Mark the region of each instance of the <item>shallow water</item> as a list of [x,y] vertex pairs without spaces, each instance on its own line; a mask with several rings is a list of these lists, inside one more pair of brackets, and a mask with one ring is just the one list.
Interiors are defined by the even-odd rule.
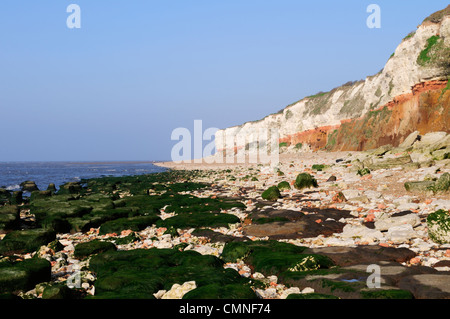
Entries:
[[98,162],[94,163],[90,162],[0,162],[0,188],[5,188],[12,191],[20,190],[20,183],[29,180],[35,182],[40,190],[46,190],[50,183],[54,183],[58,189],[63,183],[80,181],[82,179],[94,178],[106,176],[140,175],[161,172],[165,171],[165,168],[159,167],[147,162]]

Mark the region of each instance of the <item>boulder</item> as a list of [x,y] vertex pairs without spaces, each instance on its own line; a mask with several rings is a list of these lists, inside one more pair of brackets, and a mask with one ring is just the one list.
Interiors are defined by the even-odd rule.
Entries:
[[402,167],[407,164],[412,162],[411,156],[409,155],[405,155],[407,156],[404,156],[389,158],[377,161],[375,161],[371,164],[367,165],[367,166],[370,170],[387,169],[398,167]]
[[368,227],[356,225],[347,224],[343,229],[343,231],[341,235],[343,239],[350,238],[356,238],[361,241],[364,242],[372,242],[380,240],[384,238],[382,233],[380,231],[368,228]]
[[58,195],[67,194],[79,194],[82,190],[83,189],[81,183],[79,182],[70,182],[60,186],[60,188],[58,192]]
[[275,186],[271,186],[265,191],[261,195],[264,200],[272,201],[276,201],[279,198],[281,198],[280,190]]
[[113,251],[117,249],[115,245],[113,243],[104,241],[97,240],[93,240],[91,241],[77,244],[75,247],[74,253],[74,257],[81,259],[89,256],[95,254],[101,253],[106,251],[113,250]]
[[450,243],[450,215],[448,211],[442,209],[428,215],[427,220],[428,234],[431,240],[437,243],[442,244],[446,244]]
[[8,190],[1,188],[0,189],[0,205],[9,203],[11,199],[11,194]]
[[284,181],[282,182],[280,182],[277,186],[280,191],[285,190],[290,190],[291,188],[290,184],[288,182]]
[[52,191],[50,192],[56,193],[57,190],[55,185],[54,183],[50,183],[47,188],[47,191]]
[[402,215],[404,216],[393,217],[377,220],[375,223],[375,227],[376,229],[381,231],[385,231],[392,227],[399,226],[406,224],[408,224],[414,227],[420,224],[422,222],[417,214],[411,213],[413,214]]
[[20,219],[20,214],[19,216],[20,211],[18,207],[16,206],[3,206],[5,207],[0,207],[0,232],[4,231],[5,230],[10,230],[15,229],[17,225],[18,226]]
[[38,229],[33,229],[14,231],[6,235],[0,242],[0,254],[6,255],[16,253],[24,253],[33,252],[40,248],[43,245],[45,245],[56,239],[56,233],[52,230],[40,228]]
[[25,181],[20,184],[22,191],[30,192],[37,191],[39,190],[35,182],[33,181]]
[[423,148],[441,142],[445,137],[446,139],[447,133],[445,132],[431,132],[421,136],[420,141],[419,141],[414,144],[414,148]]
[[23,203],[23,192],[21,191],[14,191],[11,197],[11,204],[14,205],[19,205]]
[[434,191],[437,192],[445,192],[450,190],[450,173],[445,173],[441,175],[441,176],[436,182],[434,186]]
[[316,179],[311,175],[307,173],[302,173],[298,175],[294,183],[294,186],[295,188],[300,190],[306,188],[318,187],[318,185]]
[[434,187],[435,183],[434,181],[417,181],[413,182],[406,182],[404,185],[406,191],[414,193],[426,193],[433,192]]
[[419,237],[417,233],[410,224],[406,224],[404,225],[394,226],[389,228],[386,236],[388,240],[389,240],[397,244],[403,243],[409,241],[410,239]]
[[412,133],[407,137],[405,139],[399,146],[401,148],[407,148],[412,146],[415,142],[419,140],[420,136],[420,135],[419,131],[416,131]]
[[6,261],[1,263],[0,268],[0,293],[11,292],[26,291],[35,287],[39,283],[49,281],[51,280],[51,264],[47,260],[38,258],[32,258],[19,262],[14,262]]

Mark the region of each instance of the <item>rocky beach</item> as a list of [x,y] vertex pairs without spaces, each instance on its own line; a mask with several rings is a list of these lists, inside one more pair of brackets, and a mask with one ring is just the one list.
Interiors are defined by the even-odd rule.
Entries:
[[[5,97],[11,109],[21,109],[24,105],[50,105],[41,118],[31,113],[26,116],[52,129],[51,145],[35,154],[33,143],[23,146],[14,141],[12,151],[5,147],[6,156],[145,157],[166,156],[157,148],[164,144],[161,135],[179,141],[170,152],[172,161],[179,154],[206,158],[181,162],[5,162],[0,190],[0,300],[161,299],[194,299],[278,300],[278,299],[450,299],[450,6],[430,15],[416,29],[403,38],[383,69],[363,80],[352,81],[325,92],[305,97],[261,119],[218,130],[213,137],[209,128],[203,132],[203,120],[194,120],[194,134],[186,127],[171,128],[218,105],[210,112],[215,121],[235,102],[240,110],[228,114],[234,124],[247,116],[240,113],[248,102],[232,90],[216,93],[216,87],[227,86],[241,72],[227,68],[226,85],[216,84],[213,71],[199,67],[207,62],[189,59],[201,54],[169,45],[168,60],[150,56],[164,46],[154,42],[158,49],[128,48],[134,37],[122,31],[126,45],[116,41],[132,53],[126,63],[138,61],[134,53],[139,51],[146,62],[126,65],[105,60],[107,51],[91,51],[109,69],[116,64],[122,73],[109,76],[118,88],[102,80],[74,90],[87,95],[69,107],[59,120],[53,117],[59,114],[47,96],[33,103],[27,100],[16,105],[17,96]],[[277,154],[270,163],[250,160],[269,148]],[[172,26],[173,21],[192,15],[181,10],[177,19],[165,19],[172,24],[166,29],[192,32],[185,25]],[[284,75],[254,75],[244,84],[235,82],[248,91],[257,77],[280,78]],[[345,69],[359,68],[356,58],[335,61]],[[318,62],[317,66],[324,69],[314,46],[295,50],[310,52]],[[156,83],[126,82],[151,74]],[[98,78],[91,74],[91,65],[78,73],[87,75],[77,82]],[[188,23],[203,21],[204,16],[214,16],[221,8],[193,18]],[[145,70],[144,65],[157,60],[164,68],[155,74],[155,65]],[[338,49],[337,42],[332,44],[333,50],[349,53],[354,49],[347,45]],[[274,48],[256,50],[262,65],[269,65],[259,54]],[[75,46],[71,42],[61,45],[62,38],[57,37],[58,48]],[[46,92],[53,84],[46,84],[45,90],[32,84],[33,90]],[[39,131],[33,127],[24,133],[27,138]],[[86,92],[108,98],[98,102]],[[234,55],[243,48],[235,46],[226,55]],[[96,43],[103,35],[96,35],[85,43]],[[230,102],[224,98],[233,93],[237,98]],[[223,40],[211,32],[205,44],[213,38]],[[284,49],[295,52],[291,41]],[[20,82],[20,95],[28,97]],[[194,92],[190,104],[185,94]],[[229,44],[220,42],[221,53]],[[98,92],[98,82],[107,90]],[[160,153],[142,153],[147,148]],[[272,31],[278,42],[281,33]],[[139,31],[148,21],[139,22]],[[286,66],[288,73],[299,71]],[[95,102],[105,107],[95,110]],[[273,9],[267,9],[272,22]],[[216,69],[216,58],[209,67]],[[264,43],[269,33],[260,36]],[[303,68],[314,61],[305,60]],[[132,88],[128,95],[121,89]],[[214,87],[202,86],[214,81]],[[151,111],[147,103],[156,103]],[[22,115],[8,117],[22,120]],[[213,141],[203,148],[203,141]],[[209,51],[198,46],[202,54]],[[148,12],[140,7],[135,12]],[[321,16],[321,24],[329,20]],[[202,109],[192,109],[194,103]]]
[[[401,147],[386,147],[364,152],[326,152],[294,153],[287,150],[280,155],[280,162],[276,167],[254,164],[158,163],[171,169],[167,172],[139,176],[99,178],[64,184],[57,192],[51,185],[48,190],[36,190],[31,180],[21,186],[32,191],[29,199],[2,189],[0,252],[0,288],[2,298],[46,299],[60,298],[65,299],[136,299],[316,299],[321,298],[362,299],[450,299],[450,162],[449,155],[450,134],[430,134]],[[371,286],[373,272],[371,267],[379,267],[378,287]]]

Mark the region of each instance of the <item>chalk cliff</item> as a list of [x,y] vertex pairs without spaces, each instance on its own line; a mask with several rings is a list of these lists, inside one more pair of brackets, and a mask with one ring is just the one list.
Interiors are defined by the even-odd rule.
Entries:
[[386,64],[382,71],[361,81],[351,82],[327,92],[307,97],[287,107],[278,113],[270,115],[260,120],[221,130],[216,133],[216,148],[219,154],[226,149],[230,149],[230,145],[225,143],[227,137],[240,135],[233,147],[236,151],[248,148],[249,140],[244,138],[261,129],[273,129],[279,131],[279,143],[284,146],[283,151],[332,150],[366,150],[386,144],[397,146],[412,132],[418,131],[422,134],[434,131],[443,131],[450,132],[450,91],[448,81],[450,74],[450,5],[445,9],[435,13],[423,21],[417,30],[404,38]]

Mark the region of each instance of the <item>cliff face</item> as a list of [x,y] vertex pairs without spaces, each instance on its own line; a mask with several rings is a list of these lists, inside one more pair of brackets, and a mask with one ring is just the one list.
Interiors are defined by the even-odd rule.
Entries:
[[449,131],[449,112],[450,107],[448,81],[450,74],[450,6],[445,9],[430,16],[411,34],[404,38],[381,72],[356,83],[349,83],[328,92],[305,98],[287,107],[280,113],[270,115],[261,120],[218,131],[216,135],[216,147],[219,152],[230,147],[225,142],[227,137],[239,135],[234,149],[244,149],[249,142],[245,137],[261,129],[276,129],[279,133],[279,141],[287,144],[314,150],[322,149],[335,150],[364,150],[377,147],[384,144],[398,145],[410,133],[417,130],[423,134],[433,131]]

